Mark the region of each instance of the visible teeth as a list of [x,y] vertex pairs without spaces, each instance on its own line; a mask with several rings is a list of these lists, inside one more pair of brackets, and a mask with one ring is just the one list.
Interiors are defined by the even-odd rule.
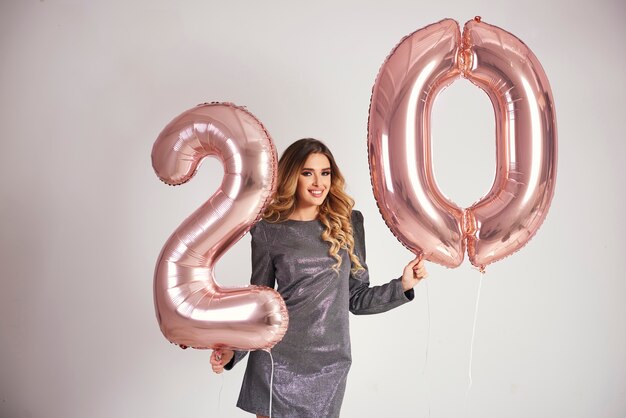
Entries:
[[317,197],[321,196],[323,193],[322,191],[318,191],[310,190],[310,193]]

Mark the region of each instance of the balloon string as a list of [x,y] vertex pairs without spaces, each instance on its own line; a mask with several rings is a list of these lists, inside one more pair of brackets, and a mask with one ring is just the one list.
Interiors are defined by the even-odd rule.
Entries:
[[224,374],[221,375],[221,376],[219,392],[218,393],[218,399],[217,406],[218,414],[218,418],[221,417],[221,397],[222,391],[224,384]]
[[465,398],[465,403],[467,403],[468,396],[473,383],[472,378],[473,349],[474,344],[476,327],[478,310],[480,297],[483,278],[485,273],[481,269],[480,274],[481,274],[479,284],[477,292],[475,308],[473,324],[471,341],[470,345],[469,368],[469,382]]
[[428,417],[430,418],[431,412],[430,389],[430,382],[426,373],[428,360],[429,356],[430,338],[430,331],[431,323],[430,310],[429,291],[428,282],[425,282],[426,301],[427,313],[427,333],[426,348],[424,365],[422,373],[426,382],[426,391],[428,411]]
[[271,361],[272,369],[271,367],[270,383],[270,387],[269,408],[269,418],[273,417],[272,416],[272,408],[273,388],[273,383],[274,367],[274,363],[272,354],[270,349],[267,349],[263,351],[265,351],[269,354]]
[[425,286],[426,299],[427,315],[427,336],[426,345],[425,358],[423,367],[422,374],[425,375],[428,361],[429,354],[430,336],[430,328],[431,324],[430,311],[430,307],[428,287],[428,283],[426,281]]

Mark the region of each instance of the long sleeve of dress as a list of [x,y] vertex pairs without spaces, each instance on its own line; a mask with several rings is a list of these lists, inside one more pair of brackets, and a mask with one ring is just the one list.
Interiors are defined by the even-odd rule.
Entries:
[[[265,228],[255,226],[251,230],[251,258],[252,270],[250,283],[253,285],[267,286],[273,289],[275,285],[275,275],[273,262],[270,256],[268,239]],[[249,353],[247,351],[235,351],[234,357],[225,367],[226,370],[230,370]]]
[[357,315],[377,314],[390,310],[407,302],[414,298],[414,291],[411,289],[405,292],[402,286],[401,278],[395,279],[386,284],[379,286],[370,287],[369,282],[369,272],[366,263],[365,238],[364,232],[363,217],[359,211],[353,211],[352,216],[353,235],[355,243],[355,253],[364,269],[350,274],[349,282],[350,296],[350,312]]

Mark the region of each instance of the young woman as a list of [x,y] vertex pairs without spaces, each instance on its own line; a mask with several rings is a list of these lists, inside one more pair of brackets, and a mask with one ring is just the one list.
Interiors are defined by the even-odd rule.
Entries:
[[[344,179],[329,149],[320,141],[308,138],[299,140],[288,147],[279,161],[278,172],[278,187],[274,199],[259,222],[252,229],[252,284],[276,287],[285,301],[289,312],[289,325],[286,335],[272,350],[274,363],[272,415],[278,417],[338,417],[351,361],[348,311],[357,314],[376,314],[392,309],[414,299],[413,287],[428,274],[417,258],[406,266],[401,277],[381,286],[369,287],[369,278],[365,257],[363,218],[360,212],[352,210],[354,202],[344,191]],[[273,368],[270,356],[262,351],[252,351],[249,358],[237,406],[260,417],[269,416],[270,376]],[[230,369],[248,353],[223,349],[213,351],[210,362],[215,373]]]

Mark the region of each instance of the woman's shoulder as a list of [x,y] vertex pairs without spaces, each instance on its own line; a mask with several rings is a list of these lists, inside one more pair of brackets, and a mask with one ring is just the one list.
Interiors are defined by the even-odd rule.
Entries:
[[253,238],[259,240],[268,241],[273,235],[277,234],[280,228],[279,223],[273,223],[261,218],[251,227],[250,232]]
[[253,239],[265,238],[267,226],[267,222],[263,219],[259,219],[252,227],[251,226],[250,233]]
[[353,225],[363,224],[364,219],[363,215],[360,211],[356,210],[352,210],[351,217],[351,218]]

